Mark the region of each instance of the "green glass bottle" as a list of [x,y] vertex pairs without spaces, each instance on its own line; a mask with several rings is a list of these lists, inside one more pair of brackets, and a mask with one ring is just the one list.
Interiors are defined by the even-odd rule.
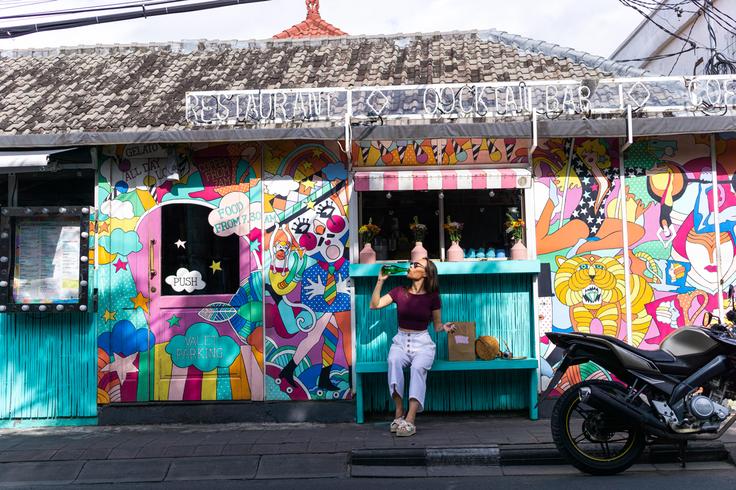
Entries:
[[409,264],[386,264],[381,267],[381,275],[404,275],[408,272],[409,268]]

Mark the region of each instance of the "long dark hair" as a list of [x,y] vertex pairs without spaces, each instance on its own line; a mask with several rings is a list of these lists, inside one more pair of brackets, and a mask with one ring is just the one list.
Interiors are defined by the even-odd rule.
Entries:
[[425,274],[426,276],[423,285],[423,287],[426,293],[436,293],[439,289],[439,283],[438,274],[436,266],[429,258],[425,257],[427,264],[425,270]]

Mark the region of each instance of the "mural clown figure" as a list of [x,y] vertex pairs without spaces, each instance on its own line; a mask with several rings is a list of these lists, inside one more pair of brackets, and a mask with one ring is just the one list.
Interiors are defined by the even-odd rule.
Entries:
[[347,364],[350,365],[350,336],[349,325],[350,295],[348,282],[349,274],[349,261],[346,257],[346,243],[349,235],[345,207],[339,196],[332,196],[316,204],[303,215],[291,222],[291,230],[306,255],[317,262],[304,271],[301,293],[301,303],[316,314],[316,323],[297,348],[293,357],[281,371],[280,378],[294,385],[294,372],[297,366],[322,337],[323,343],[321,354],[322,365],[317,388],[326,391],[340,391],[329,379],[339,340],[342,340]]

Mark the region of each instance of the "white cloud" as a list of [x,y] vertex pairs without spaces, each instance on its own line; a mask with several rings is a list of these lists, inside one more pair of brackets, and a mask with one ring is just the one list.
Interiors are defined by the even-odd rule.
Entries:
[[206,284],[202,277],[202,275],[198,270],[190,271],[185,268],[178,268],[176,275],[169,276],[165,278],[165,282],[171,286],[174,291],[191,293],[197,290],[201,290],[205,288]]
[[[353,0],[320,0],[322,18],[351,34],[376,34],[444,31],[493,28],[566,46],[604,56],[610,54],[642,20],[641,16],[633,10],[623,6],[616,0],[601,0],[582,2],[575,0],[544,1],[540,0],[435,0],[375,0],[357,3]],[[0,49],[88,44],[106,44],[140,42],[160,42],[192,39],[265,39],[303,20],[306,12],[303,0],[271,0],[265,2],[220,8],[184,14],[176,14],[30,35],[15,39],[0,41]],[[64,7],[89,6],[97,1],[64,1]],[[35,11],[60,8],[59,2],[48,5],[36,5],[28,8]]]
[[296,191],[299,187],[299,183],[290,178],[275,178],[262,181],[267,194],[283,196],[287,196],[292,191]]
[[126,201],[108,200],[103,203],[100,208],[102,213],[116,219],[129,219],[134,217],[134,209],[132,203]]

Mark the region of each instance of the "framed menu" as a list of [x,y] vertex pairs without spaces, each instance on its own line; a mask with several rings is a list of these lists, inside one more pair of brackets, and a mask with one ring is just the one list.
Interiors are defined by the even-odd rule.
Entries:
[[0,212],[0,311],[87,311],[89,236],[89,208],[53,208],[3,208]]
[[79,223],[68,219],[50,219],[46,220],[30,219],[17,219],[15,225],[15,254],[13,278],[13,302],[18,303],[36,304],[63,303],[77,303],[79,298],[80,240]]

